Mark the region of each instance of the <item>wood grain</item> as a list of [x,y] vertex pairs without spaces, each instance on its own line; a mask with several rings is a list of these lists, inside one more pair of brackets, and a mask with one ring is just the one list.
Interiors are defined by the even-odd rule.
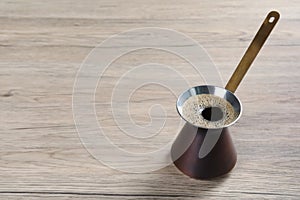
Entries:
[[[0,199],[193,199],[300,199],[300,187],[300,127],[299,123],[300,111],[300,53],[300,4],[297,0],[285,1],[276,0],[258,1],[224,1],[188,0],[183,2],[150,0],[146,1],[96,0],[83,1],[57,0],[45,2],[37,1],[2,0],[0,4],[0,137]],[[281,13],[280,20],[236,93],[243,103],[244,111],[242,118],[230,129],[238,154],[238,163],[232,172],[224,177],[213,180],[193,180],[183,175],[172,165],[157,171],[139,174],[124,173],[105,166],[92,157],[80,142],[73,119],[72,110],[72,92],[76,74],[83,60],[94,47],[110,36],[129,29],[145,27],[160,27],[174,29],[192,37],[204,47],[219,70],[225,84],[267,13],[274,9]],[[99,120],[109,119],[106,124],[111,133],[108,137],[123,148],[130,151],[149,151],[157,148],[176,135],[171,131],[165,131],[161,137],[153,137],[145,145],[134,148],[122,143],[122,136],[115,133],[117,126],[112,123],[109,112],[103,114],[101,104],[109,98],[114,83],[128,66],[150,61],[168,64],[185,73],[191,84],[201,84],[205,81],[193,73],[186,62],[171,55],[152,51],[141,51],[120,59],[107,71],[104,77],[105,83],[102,88],[98,87],[96,97],[96,109]],[[158,97],[174,119],[178,117],[174,108],[175,96],[171,96],[168,91],[156,86],[150,86],[133,97],[138,101],[156,92]],[[149,122],[140,104],[135,104],[133,119],[142,125]]]

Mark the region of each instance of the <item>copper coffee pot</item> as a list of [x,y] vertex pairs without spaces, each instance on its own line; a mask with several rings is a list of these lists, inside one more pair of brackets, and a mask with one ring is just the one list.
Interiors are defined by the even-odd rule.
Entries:
[[[242,111],[242,107],[241,103],[234,93],[252,63],[280,17],[279,13],[275,11],[271,11],[267,16],[251,43],[237,67],[230,79],[225,88],[207,85],[197,86],[189,89],[180,95],[177,101],[176,107],[179,114],[186,122],[185,124],[172,146],[171,153],[172,160],[177,168],[185,174],[193,178],[200,179],[212,178],[226,174],[235,166],[237,159],[237,155],[231,138],[228,129],[228,127],[232,125],[240,118]],[[209,128],[197,126],[186,120],[182,114],[182,108],[185,101],[190,97],[198,94],[211,94],[222,98],[230,103],[237,115],[237,116],[231,123],[218,128]],[[219,115],[217,109],[211,109],[210,112],[211,117]]]

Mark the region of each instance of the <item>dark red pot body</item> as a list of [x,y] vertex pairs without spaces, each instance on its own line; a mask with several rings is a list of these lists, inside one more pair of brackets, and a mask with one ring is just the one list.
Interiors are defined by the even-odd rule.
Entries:
[[[229,172],[236,164],[237,156],[232,140],[229,133],[228,128],[218,129],[212,130],[214,129],[206,129],[195,127],[188,123],[186,123],[179,134],[172,146],[171,152],[171,156],[174,163],[177,168],[185,174],[192,178],[199,179],[205,179],[217,177],[225,174]],[[199,153],[200,149],[207,134],[219,134],[219,138],[211,150],[207,155],[200,159]]]

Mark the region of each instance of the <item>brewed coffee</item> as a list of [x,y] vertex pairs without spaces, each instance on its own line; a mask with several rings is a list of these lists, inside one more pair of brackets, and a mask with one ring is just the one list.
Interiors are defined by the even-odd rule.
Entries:
[[234,110],[231,104],[226,100],[220,97],[210,94],[201,94],[199,95],[191,96],[184,102],[183,107],[182,113],[184,118],[190,123],[196,126],[204,127],[209,128],[219,128],[227,125],[234,121],[238,116],[238,115]]

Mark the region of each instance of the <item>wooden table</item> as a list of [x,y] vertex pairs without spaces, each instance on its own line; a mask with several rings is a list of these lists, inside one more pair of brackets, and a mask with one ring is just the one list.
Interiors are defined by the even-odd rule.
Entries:
[[[300,127],[299,123],[300,111],[300,4],[297,0],[285,1],[274,0],[260,1],[240,1],[236,0],[224,1],[204,1],[192,0],[179,2],[150,0],[146,1],[97,0],[77,1],[66,0],[36,1],[2,0],[0,4],[0,136],[0,199],[181,199],[300,199]],[[112,169],[100,163],[84,148],[77,133],[72,114],[72,93],[76,75],[83,60],[94,47],[112,35],[135,28],[152,27],[159,27],[171,29],[184,33],[198,42],[204,47],[217,67],[225,84],[267,13],[274,8],[281,13],[281,18],[248,74],[236,93],[242,101],[244,109],[242,118],[230,129],[238,154],[238,161],[233,171],[224,177],[211,180],[194,180],[180,173],[172,164],[159,170],[146,173],[127,173]],[[109,104],[101,104],[109,101],[115,81],[132,66],[146,62],[164,63],[184,71],[192,84],[204,84],[203,78],[193,74],[189,68],[189,64],[167,53],[153,50],[142,50],[121,58],[114,63],[103,77],[104,89],[98,88],[96,94],[96,111],[99,121],[105,124],[110,141],[131,152],[147,152],[158,148],[176,136],[176,132],[165,130],[163,136],[153,136],[145,146],[124,145],[120,134],[109,113]],[[169,119],[178,120],[174,105],[176,97],[160,86],[150,85],[132,97],[147,103],[133,105],[132,115],[139,125],[145,125],[149,120],[147,110],[150,105],[146,100],[160,101],[170,112]]]

